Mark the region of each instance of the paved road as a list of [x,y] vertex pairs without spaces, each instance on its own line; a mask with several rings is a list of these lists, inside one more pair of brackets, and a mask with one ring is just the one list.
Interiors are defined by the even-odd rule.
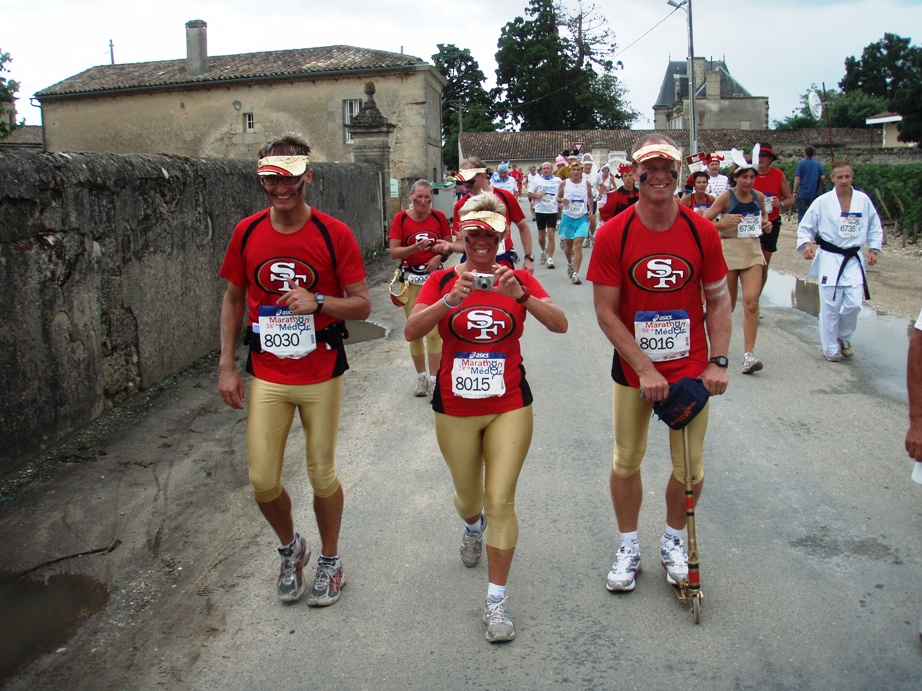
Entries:
[[[511,644],[491,646],[484,639],[480,614],[487,581],[485,564],[466,570],[458,558],[459,521],[453,510],[449,477],[434,440],[431,409],[411,394],[414,380],[402,332],[403,312],[389,305],[383,285],[373,289],[374,321],[390,329],[387,338],[351,346],[338,456],[347,505],[341,550],[348,580],[339,605],[319,610],[277,603],[272,541],[249,496],[243,464],[243,417],[215,403],[213,391],[193,387],[172,397],[170,424],[140,433],[165,440],[151,457],[177,452],[168,465],[141,466],[157,480],[120,479],[114,506],[102,500],[67,511],[68,531],[98,509],[126,543],[117,554],[155,556],[149,578],[160,585],[128,620],[106,611],[80,657],[39,662],[20,687],[42,679],[94,687],[88,669],[119,686],[241,689],[320,686],[342,688],[760,688],[919,689],[922,668],[918,631],[922,608],[917,586],[922,557],[922,488],[911,483],[902,445],[906,422],[905,397],[877,380],[877,364],[860,353],[852,364],[833,365],[819,359],[815,319],[788,307],[764,307],[758,345],[766,369],[751,378],[739,375],[741,324],[734,325],[730,389],[712,404],[704,496],[697,515],[704,603],[699,627],[674,596],[655,557],[663,519],[662,492],[669,470],[666,428],[654,420],[644,473],[646,493],[639,532],[647,566],[632,594],[613,595],[603,587],[618,541],[607,487],[611,456],[610,348],[594,322],[590,284],[571,286],[564,270],[538,267],[538,276],[571,321],[568,335],[550,335],[532,320],[524,336],[525,365],[535,396],[536,432],[516,498],[522,531],[508,590],[518,636]],[[298,525],[316,542],[299,432],[292,433],[284,479],[298,507]],[[143,578],[109,573],[127,594]],[[144,526],[131,522],[132,509],[159,517]],[[200,434],[206,419],[217,420],[217,433]],[[4,531],[33,519],[6,520]]]

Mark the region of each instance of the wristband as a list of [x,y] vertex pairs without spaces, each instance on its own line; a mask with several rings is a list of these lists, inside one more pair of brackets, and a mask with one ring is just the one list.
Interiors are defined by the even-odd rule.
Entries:
[[531,297],[531,293],[530,289],[526,286],[522,285],[523,295],[519,298],[514,298],[515,302],[519,304],[523,304]]
[[451,310],[459,308],[463,302],[459,303],[456,305],[452,305],[452,304],[448,302],[447,297],[448,294],[444,294],[442,299],[444,304],[447,308]]
[[524,256],[524,260],[526,260],[534,262],[534,255],[532,254],[525,254]]

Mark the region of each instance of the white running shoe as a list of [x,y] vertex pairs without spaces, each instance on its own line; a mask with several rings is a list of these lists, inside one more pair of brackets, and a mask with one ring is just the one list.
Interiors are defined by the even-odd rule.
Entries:
[[487,627],[486,634],[486,638],[490,643],[509,641],[515,639],[515,632],[513,623],[506,608],[507,598],[495,601],[488,598],[485,602],[484,609],[483,620]]
[[542,250],[540,254],[540,264],[543,265],[546,263],[547,257],[547,252],[546,250]]
[[612,592],[621,591],[633,591],[636,586],[636,576],[641,573],[641,561],[640,554],[626,548],[622,545],[617,554],[612,567],[607,577],[607,589]]
[[688,582],[688,556],[679,538],[672,541],[665,540],[661,542],[661,557],[663,566],[666,571],[666,579],[672,585],[677,585]]
[[760,360],[759,361],[751,351],[744,354],[744,361],[741,372],[744,374],[751,374],[759,371],[763,369],[763,365]]

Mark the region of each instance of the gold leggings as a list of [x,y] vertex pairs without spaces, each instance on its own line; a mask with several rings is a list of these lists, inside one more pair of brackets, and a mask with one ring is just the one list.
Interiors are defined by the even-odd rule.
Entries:
[[335,465],[335,450],[344,379],[339,376],[323,382],[309,385],[287,385],[272,383],[253,377],[250,383],[246,437],[250,480],[257,502],[268,502],[277,499],[282,493],[281,476],[286,444],[296,408],[300,417],[306,440],[306,459],[308,475],[316,497],[325,498],[333,495],[340,487]]
[[[441,354],[442,348],[442,342],[438,330],[438,326],[436,326],[425,336],[409,342],[411,356],[415,356],[424,355],[427,349],[431,355]],[[408,286],[408,299],[404,308],[407,318],[409,318],[422,286],[411,283]],[[436,375],[433,371],[432,375]]]
[[[613,400],[614,442],[613,472],[620,477],[628,477],[639,471],[646,451],[648,433],[653,405],[651,401],[640,398],[639,389],[614,383]],[[688,426],[689,439],[690,466],[692,473],[692,482],[696,484],[703,479],[703,449],[708,420],[709,402]],[[683,484],[685,479],[682,431],[669,430],[670,448],[673,466],[673,476]]]
[[459,417],[435,413],[436,435],[440,448],[451,474],[455,488],[454,501],[458,514],[464,519],[478,515],[483,511],[487,518],[486,544],[498,549],[509,549],[516,546],[518,535],[518,522],[515,510],[515,492],[517,481],[531,443],[533,424],[533,412],[530,406],[495,415]]

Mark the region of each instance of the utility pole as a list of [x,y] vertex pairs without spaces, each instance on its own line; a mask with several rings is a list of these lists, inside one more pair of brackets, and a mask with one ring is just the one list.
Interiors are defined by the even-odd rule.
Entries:
[[114,45],[112,40],[111,38],[109,43],[110,53],[110,61],[113,66],[115,64],[114,57]]

